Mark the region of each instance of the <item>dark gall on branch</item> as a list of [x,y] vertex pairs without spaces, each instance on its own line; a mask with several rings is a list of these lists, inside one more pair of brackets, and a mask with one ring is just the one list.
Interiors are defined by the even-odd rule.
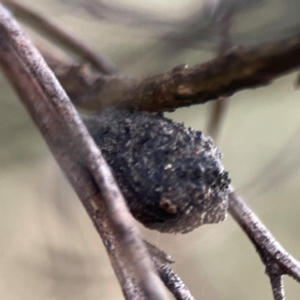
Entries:
[[88,118],[85,122],[89,130],[110,166],[119,185],[127,201],[130,210],[135,218],[149,228],[169,233],[186,233],[203,224],[220,222],[225,219],[227,212],[227,191],[230,180],[221,163],[221,154],[210,138],[197,131],[189,129],[182,125],[164,117],[160,114],[144,112],[131,112],[124,110],[108,109],[101,114]]

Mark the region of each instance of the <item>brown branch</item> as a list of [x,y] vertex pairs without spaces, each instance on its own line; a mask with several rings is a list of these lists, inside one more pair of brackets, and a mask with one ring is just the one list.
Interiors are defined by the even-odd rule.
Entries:
[[195,300],[195,299],[180,277],[174,272],[170,266],[170,264],[174,263],[173,259],[168,255],[164,252],[148,242],[144,241],[152,258],[152,260],[161,279],[169,290],[174,296],[178,300]]
[[270,277],[270,281],[272,288],[274,300],[284,300],[285,298],[284,288],[283,283],[282,275],[272,275],[268,277]]
[[283,279],[284,278],[282,278],[285,273],[282,269],[280,265],[268,254],[262,249],[258,249],[258,247],[257,246],[258,252],[261,256],[262,260],[266,266],[266,273],[269,277],[272,290],[273,294],[274,300],[284,300],[285,298]]
[[250,239],[254,244],[261,258],[261,259],[266,267],[266,273],[269,277],[272,290],[273,294],[274,300],[283,300],[285,299],[284,292],[283,275],[286,274],[286,273],[279,263],[277,262],[277,258],[274,259],[269,253],[269,252],[260,245],[258,244],[250,237]]
[[121,100],[125,91],[129,90],[138,83],[138,81],[118,75],[106,76],[95,71],[85,64],[71,64],[59,59],[52,53],[45,51],[45,49],[40,49],[47,63],[52,70],[74,104],[83,108],[96,111],[101,111]]
[[167,288],[171,291],[174,296],[176,300],[195,300],[195,299],[182,280],[170,267],[169,265],[163,265],[165,266],[157,267],[157,270],[159,274],[159,275],[162,280]]
[[279,300],[284,299],[284,291],[281,277],[285,274],[289,275],[297,281],[300,282],[300,262],[290,255],[276,240],[268,230],[246,204],[241,197],[238,196],[231,187],[231,191],[229,195],[229,212],[246,233],[256,248],[262,260],[266,267],[266,272],[270,279],[275,300]]
[[200,104],[223,97],[227,97],[243,89],[254,88],[270,84],[272,80],[300,67],[300,35],[295,37],[276,43],[250,48],[234,48],[226,53],[206,63],[189,68],[184,66],[177,67],[169,72],[144,79],[140,81],[116,76],[105,76],[95,73],[87,67],[76,65],[70,65],[58,63],[53,69],[59,79],[72,99],[74,103],[85,108],[90,108],[100,111],[111,105],[123,108],[152,111],[166,111],[195,104]]
[[[65,69],[65,73],[56,74],[60,79],[68,94],[78,106],[99,111],[108,106],[113,105],[120,107],[138,110],[159,111],[172,110],[179,107],[202,103],[231,95],[244,88],[253,88],[269,84],[272,80],[299,67],[300,63],[300,36],[271,44],[247,49],[241,48],[236,48],[217,58],[205,64],[189,68],[176,68],[170,72],[162,74],[140,81],[113,76],[101,76],[85,68],[95,79],[82,85],[74,83],[87,81],[80,65]],[[116,69],[86,46],[53,23],[24,5],[12,0],[3,1],[8,4],[22,20],[32,25],[35,29],[40,30],[50,37],[55,39],[96,66],[105,74],[115,73]],[[74,71],[79,72],[78,76],[74,75]]]
[[1,2],[3,2],[13,11],[14,15],[32,27],[36,30],[41,32],[45,36],[57,42],[62,46],[66,48],[70,51],[78,55],[85,60],[95,66],[98,70],[104,74],[113,74],[117,71],[115,67],[108,61],[96,53],[80,40],[75,38],[70,34],[45,17],[36,12],[23,4],[13,0],[5,0]]
[[171,110],[179,107],[205,103],[210,100],[214,100],[222,96],[229,96],[240,90],[247,88],[252,88],[269,84],[272,80],[285,73],[294,70],[300,66],[300,36],[298,36],[278,43],[247,49],[239,48],[233,49],[226,54],[207,63],[190,68],[175,68],[173,71],[146,79],[124,93],[123,98],[115,105],[122,107],[152,111]]
[[94,223],[97,230],[102,238],[126,298],[131,299],[166,299],[165,292],[159,279],[154,271],[150,258],[143,242],[140,238],[134,221],[128,210],[125,202],[100,151],[88,133],[79,116],[64,91],[48,68],[40,54],[23,34],[20,28],[5,8],[0,4],[0,61],[3,71],[12,83],[37,126],[46,140],[50,149],[73,186]]

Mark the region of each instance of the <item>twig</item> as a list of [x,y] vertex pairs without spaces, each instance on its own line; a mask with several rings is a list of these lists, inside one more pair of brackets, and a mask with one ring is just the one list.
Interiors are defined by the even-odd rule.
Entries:
[[270,277],[269,275],[272,288],[274,299],[275,300],[284,300],[285,298],[284,288],[283,284],[283,280],[281,275],[271,275]]
[[296,69],[300,64],[300,35],[291,39],[268,45],[248,49],[238,48],[233,49],[226,54],[207,63],[190,68],[175,68],[173,71],[146,79],[137,86],[125,93],[123,99],[119,99],[118,106],[152,111],[171,110],[180,107],[195,104],[204,103],[210,100],[214,100],[222,96],[229,96],[238,91],[247,88],[252,88],[269,84],[273,80],[279,76]]
[[159,267],[161,268],[157,268],[158,274],[159,272],[160,277],[166,286],[172,293],[177,300],[195,300],[195,299],[182,280],[168,265],[163,266]]
[[135,222],[128,210],[124,200],[101,153],[88,133],[79,116],[63,90],[52,73],[48,68],[40,54],[23,34],[20,28],[5,8],[0,4],[0,61],[2,68],[16,90],[47,142],[50,149],[69,179],[93,221],[96,228],[102,238],[126,298],[131,299],[166,299],[165,292],[161,282],[155,273],[150,258],[143,242],[139,237]]
[[98,70],[104,74],[113,74],[117,71],[115,67],[107,60],[102,57],[91,49],[81,41],[75,38],[67,32],[45,17],[36,12],[23,4],[13,0],[6,0],[2,2],[4,2],[8,7],[12,9],[13,13],[19,18],[35,29],[39,31],[44,35],[65,47],[70,51],[78,55],[95,66]]
[[106,76],[95,71],[85,64],[78,64],[66,62],[59,59],[52,53],[47,52],[44,48],[40,49],[43,56],[49,66],[52,70],[74,104],[80,107],[96,111],[100,111],[112,105],[121,99],[125,91],[136,85],[139,81],[118,75]]
[[[208,126],[208,133],[214,140],[217,144],[219,138],[222,126],[223,121],[228,108],[230,104],[230,99],[226,97],[220,97],[213,105],[213,106]],[[218,56],[223,56],[232,46],[232,44],[230,32],[232,27],[233,17],[235,13],[234,6],[224,15],[223,14],[223,19],[220,21],[221,33],[220,32],[221,39]]]
[[230,98],[222,97],[221,97],[214,103],[208,125],[208,135],[212,137],[214,141],[218,144],[219,139],[225,115],[229,106],[230,102]]
[[144,241],[152,258],[152,260],[161,279],[169,290],[174,296],[178,300],[195,300],[195,299],[180,277],[174,272],[170,266],[170,264],[174,263],[173,259],[168,255],[164,252],[155,246],[146,241]]
[[274,296],[276,300],[284,299],[284,291],[281,276],[286,273],[300,283],[300,263],[293,257],[281,246],[267,229],[245,203],[242,198],[237,195],[231,187],[231,192],[229,195],[229,212],[249,237],[260,255],[262,260],[266,267],[266,272],[270,279]]
[[266,266],[266,273],[269,277],[273,294],[274,300],[284,300],[285,298],[283,279],[284,272],[281,267],[277,262],[277,261],[271,258],[268,254],[264,253],[265,251],[261,249],[262,250],[258,250],[264,263]]
[[266,273],[269,277],[272,290],[274,298],[274,300],[283,300],[285,299],[284,292],[283,276],[285,272],[281,266],[277,261],[277,259],[274,259],[262,246],[258,244],[250,237],[250,238],[254,244],[263,262],[266,267]]
[[[102,76],[85,67],[83,73],[82,66],[75,66],[65,65],[64,72],[60,66],[60,74],[54,69],[55,73],[76,105],[87,108],[91,107],[99,111],[110,105],[128,109],[154,111],[166,111],[195,104],[200,104],[223,97],[227,97],[243,89],[254,88],[270,84],[272,80],[300,67],[300,35],[280,42],[249,48],[234,48],[223,55],[206,63],[189,68],[184,66],[176,67],[172,71],[139,81],[116,76]],[[87,73],[92,74],[93,80],[85,80],[92,75],[86,76]],[[82,85],[75,84],[76,80],[86,83]]]

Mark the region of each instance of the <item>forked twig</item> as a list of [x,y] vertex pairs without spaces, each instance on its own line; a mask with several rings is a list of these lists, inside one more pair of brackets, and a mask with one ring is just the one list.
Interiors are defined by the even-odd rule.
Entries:
[[32,44],[24,35],[21,29],[6,9],[0,4],[0,63],[5,74],[10,80],[47,142],[50,149],[69,179],[89,214],[102,238],[126,298],[131,299],[166,299],[165,291],[161,282],[155,272],[147,250],[140,237],[134,221],[107,165],[100,151],[87,131],[74,107],[39,53]]
[[159,267],[161,268],[157,268],[160,277],[166,286],[172,293],[174,296],[176,300],[195,300],[195,299],[182,280],[168,265],[163,266]]
[[241,197],[239,197],[234,191],[232,187],[229,196],[229,212],[246,233],[256,248],[262,260],[266,267],[266,273],[270,278],[273,294],[275,300],[280,300],[284,299],[284,292],[282,279],[282,275],[287,274],[300,283],[300,262],[290,255],[277,241],[254,213],[246,204]]

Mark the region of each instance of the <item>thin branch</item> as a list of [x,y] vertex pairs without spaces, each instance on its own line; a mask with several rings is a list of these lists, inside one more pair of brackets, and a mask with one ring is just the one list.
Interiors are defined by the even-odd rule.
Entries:
[[284,288],[283,284],[283,280],[282,275],[271,275],[270,277],[270,281],[273,293],[274,300],[284,300],[285,298]]
[[250,238],[254,244],[261,258],[261,259],[266,267],[266,274],[269,276],[271,287],[273,294],[274,300],[284,300],[285,298],[283,279],[283,275],[286,274],[284,270],[279,263],[278,264],[276,257],[275,259],[270,255],[266,249],[262,248],[262,246],[258,244],[250,237]]
[[[152,111],[164,111],[173,110],[179,107],[201,104],[223,97],[228,97],[241,90],[249,88],[255,88],[269,84],[275,79],[298,68],[300,64],[300,35],[280,42],[249,48],[233,48],[225,54],[206,63],[189,68],[185,66],[179,66],[168,72],[144,79],[140,81],[116,76],[104,76],[79,65],[65,65],[58,68],[59,72],[54,68],[55,73],[76,105],[101,111],[106,107],[112,105],[123,108]],[[77,81],[85,83],[81,85],[76,84]]]
[[[228,108],[230,104],[230,99],[226,97],[220,97],[213,105],[213,106],[208,126],[208,133],[214,140],[217,143],[220,135],[224,118]],[[223,56],[232,46],[231,34],[230,34],[235,13],[236,13],[233,6],[223,17],[220,23],[221,27],[221,34],[220,32],[221,39],[218,56]]]
[[67,32],[45,17],[31,9],[25,5],[13,0],[6,0],[2,2],[4,2],[13,12],[16,16],[29,25],[34,29],[39,31],[45,36],[57,42],[62,46],[66,48],[70,51],[78,55],[85,60],[89,62],[97,68],[101,72],[104,74],[113,74],[117,71],[115,67],[107,60],[102,57],[91,49],[83,42],[73,36]]
[[284,278],[282,278],[285,273],[282,269],[278,262],[271,257],[264,249],[259,248],[259,246],[257,246],[258,253],[261,255],[262,260],[266,266],[266,273],[269,277],[272,290],[273,294],[274,300],[284,300],[285,298],[283,279]]
[[174,263],[173,259],[168,255],[164,252],[153,245],[146,241],[144,241],[152,258],[152,260],[161,279],[169,290],[174,296],[178,300],[195,300],[195,299],[180,277],[171,269],[170,264]]
[[72,184],[102,238],[126,298],[131,299],[166,299],[165,290],[156,274],[144,243],[140,238],[134,221],[107,165],[100,151],[88,133],[78,114],[65,93],[39,53],[25,36],[19,26],[4,7],[0,4],[0,61],[3,71],[10,80],[47,142],[50,149]]
[[241,197],[238,196],[231,187],[231,191],[229,195],[229,212],[249,237],[255,246],[262,259],[263,262],[266,266],[267,274],[278,276],[286,273],[300,283],[300,263],[285,250],[276,240],[268,230],[246,204]]
[[222,97],[221,97],[214,103],[208,125],[208,135],[212,137],[214,141],[218,144],[219,139],[222,128],[223,123],[225,116],[226,113],[230,104],[230,98]]
[[258,87],[269,84],[272,80],[297,68],[300,66],[300,35],[291,39],[268,45],[248,49],[238,48],[233,49],[226,54],[207,63],[190,68],[176,68],[169,72],[146,79],[136,86],[125,93],[122,99],[116,104],[120,107],[124,107],[152,111],[171,110],[180,107],[195,104],[202,104],[210,100],[214,100],[223,96],[229,96],[242,89]]
[[124,91],[128,90],[137,84],[139,81],[118,75],[106,76],[100,73],[96,72],[86,64],[78,64],[66,62],[59,59],[52,53],[47,52],[42,47],[41,52],[45,60],[71,99],[73,103],[79,107],[96,111],[101,111],[119,101],[124,94]]
[[165,285],[172,293],[177,300],[195,300],[195,299],[180,277],[167,265],[163,266],[159,267],[161,268],[157,268],[160,278],[161,278]]

